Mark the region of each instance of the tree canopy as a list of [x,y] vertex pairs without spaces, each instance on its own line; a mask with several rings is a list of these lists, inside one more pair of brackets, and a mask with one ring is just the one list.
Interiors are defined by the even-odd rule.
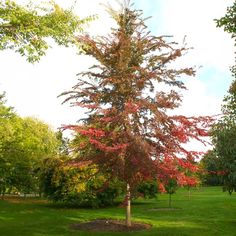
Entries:
[[17,191],[26,193],[31,191],[36,192],[38,191],[39,184],[38,184],[36,171],[39,167],[43,159],[54,156],[59,152],[60,143],[56,136],[55,132],[46,124],[34,118],[22,118],[15,113],[13,109],[5,104],[4,95],[1,95],[0,106],[0,177],[0,194],[4,194],[8,190],[10,193],[13,188]]
[[[233,5],[227,8],[227,11],[225,15],[221,18],[216,20],[217,26],[218,27],[223,27],[225,32],[228,32],[234,40],[235,42],[235,47],[236,45],[236,1],[234,1]],[[235,79],[236,77],[236,65],[234,65],[231,67],[231,71]]]
[[[183,144],[194,138],[201,141],[201,137],[208,136],[206,129],[210,120],[206,117],[187,117],[180,115],[170,115],[172,110],[180,106],[182,100],[180,91],[185,89],[181,76],[192,76],[196,73],[192,67],[178,68],[173,63],[189,49],[184,45],[180,46],[174,42],[170,41],[170,37],[158,36],[151,36],[143,19],[141,11],[133,10],[127,0],[120,11],[108,9],[118,26],[112,30],[110,35],[96,38],[85,35],[78,36],[77,40],[83,43],[85,54],[91,56],[98,61],[89,71],[79,73],[78,83],[72,91],[66,92],[62,95],[68,95],[66,101],[70,101],[73,105],[85,108],[88,118],[81,120],[78,124],[65,127],[74,130],[76,134],[74,149],[80,162],[86,160],[98,166],[100,170],[110,174],[127,183],[126,201],[127,205],[127,225],[130,226],[130,192],[140,180],[151,178],[156,178],[159,164],[166,159],[176,159],[175,163],[178,163],[179,156],[186,158],[195,157],[198,153],[189,151],[184,148]],[[177,178],[178,183],[184,184],[184,178]],[[176,164],[174,171],[179,170]]]
[[[236,152],[236,147],[235,143],[236,137],[236,64],[231,69],[234,79],[231,84],[228,94],[224,98],[222,108],[222,115],[218,122],[213,126],[212,133],[212,140],[215,147],[216,154],[218,159],[219,167],[224,175],[222,175],[223,179],[224,189],[228,191],[230,194],[234,191],[236,191],[236,158],[235,160]],[[225,16],[217,20],[217,27],[223,27],[226,32],[230,33],[232,38],[235,40],[236,36],[236,1],[234,1],[233,5],[227,8]]]
[[223,27],[225,31],[231,34],[232,38],[235,38],[236,36],[236,1],[234,1],[233,5],[227,8],[227,11],[225,15],[221,18],[217,20],[216,20],[218,28],[219,27]]
[[212,137],[213,143],[215,147],[216,153],[218,157],[219,167],[223,173],[223,179],[224,189],[227,190],[230,194],[234,191],[236,191],[236,144],[235,142],[236,138],[236,81],[233,82],[229,90],[228,95],[226,95],[224,99],[224,103],[222,107],[222,111],[223,115],[219,120],[213,127],[212,132]]
[[38,6],[36,6],[31,3],[25,6],[20,5],[11,0],[4,0],[0,2],[0,50],[9,49],[15,50],[17,52],[26,57],[29,62],[34,62],[39,60],[46,52],[50,45],[48,39],[52,38],[57,44],[67,46],[79,43],[74,39],[76,34],[83,31],[83,27],[94,18],[92,17],[81,19],[73,13],[73,9],[66,10],[61,8],[60,6],[53,1],[49,1]]

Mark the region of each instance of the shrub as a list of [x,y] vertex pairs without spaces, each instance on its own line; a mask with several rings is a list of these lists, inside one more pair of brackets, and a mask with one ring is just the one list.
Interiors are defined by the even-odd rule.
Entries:
[[55,202],[61,202],[67,205],[72,206],[95,207],[101,207],[113,205],[115,199],[121,192],[121,183],[116,180],[108,181],[108,178],[106,176],[99,173],[98,172],[95,166],[82,165],[78,166],[71,165],[68,161],[64,161],[60,159],[54,159],[49,159],[45,161],[43,166],[41,169],[41,184],[43,193],[50,199]]

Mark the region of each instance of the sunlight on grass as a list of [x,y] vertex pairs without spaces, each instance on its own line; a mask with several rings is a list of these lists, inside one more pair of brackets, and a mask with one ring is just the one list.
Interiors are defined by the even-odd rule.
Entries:
[[173,222],[167,221],[161,221],[161,220],[156,223],[156,224],[158,227],[162,227],[165,226],[163,227],[174,228],[179,228],[177,227],[184,228],[182,227],[189,228],[193,228],[206,229],[206,227],[205,226],[198,223],[191,222],[187,221],[177,221]]
[[[15,218],[11,217],[0,216],[0,220],[7,221],[8,221],[15,220],[13,219]],[[1,232],[1,231],[0,230],[0,232]],[[0,235],[1,235],[1,234],[0,233]]]
[[[204,188],[193,190],[190,200],[186,199],[186,189],[180,189],[173,197],[173,206],[179,210],[150,210],[153,209],[167,209],[167,202],[168,196],[164,194],[159,196],[158,199],[137,199],[134,203],[132,209],[132,217],[133,222],[147,223],[153,226],[151,229],[133,233],[127,233],[127,235],[147,236],[235,236],[235,229],[236,221],[235,217],[236,207],[236,195],[230,196],[226,193],[223,193],[220,187]],[[70,229],[70,225],[76,222],[84,222],[102,218],[125,219],[125,209],[120,207],[114,207],[95,209],[73,209],[51,204],[35,199],[27,199],[22,202],[20,198],[17,203],[6,200],[0,202],[0,235],[5,236],[68,236],[70,235],[91,236],[91,233],[87,232],[78,231]],[[124,233],[93,233],[94,236],[125,235]]]

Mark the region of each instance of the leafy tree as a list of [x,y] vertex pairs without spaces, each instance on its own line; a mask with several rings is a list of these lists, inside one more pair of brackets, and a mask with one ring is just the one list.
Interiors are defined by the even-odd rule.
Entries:
[[27,154],[36,160],[40,160],[44,157],[51,156],[55,156],[59,151],[59,141],[57,138],[56,134],[49,125],[43,122],[36,118],[27,117],[22,119],[22,127],[23,131],[22,134],[23,136],[21,140],[22,141],[21,145],[23,146],[22,149],[27,150]]
[[10,107],[6,106],[5,94],[1,94],[0,97],[0,193],[3,199],[3,197],[10,183],[11,169],[11,163],[10,159],[7,159],[6,156],[7,154],[6,149],[11,143],[15,136],[15,132],[14,123],[18,124],[19,119],[15,113],[12,107]]
[[222,182],[220,174],[219,176],[220,171],[219,162],[219,158],[218,158],[216,150],[213,149],[213,150],[208,151],[203,157],[200,162],[199,166],[202,171],[200,178],[201,178],[203,184],[207,185],[212,186],[222,185]]
[[90,166],[85,162],[79,164],[68,158],[51,158],[45,159],[41,168],[40,173],[41,184],[42,190],[47,197],[55,202],[61,202],[67,205],[93,207],[108,206],[114,204],[114,200],[120,193],[120,183],[114,180],[108,183],[106,176],[99,174],[95,166]]
[[199,185],[200,181],[199,175],[201,171],[201,170],[199,167],[199,163],[198,163],[192,158],[188,158],[187,156],[187,159],[183,160],[180,159],[179,161],[181,162],[180,167],[181,165],[181,169],[184,173],[185,179],[183,186],[185,186],[186,189],[187,187],[188,193],[188,199],[190,200],[191,193],[191,189]]
[[41,4],[41,6],[34,6],[32,3],[25,6],[18,5],[15,1],[9,0],[4,0],[0,2],[0,50],[8,49],[12,49],[26,57],[29,62],[33,62],[38,61],[45,53],[49,46],[48,38],[52,38],[57,44],[67,46],[78,43],[75,39],[75,34],[82,31],[85,24],[91,21],[95,17],[89,17],[81,19],[73,13],[72,9],[68,10],[63,9],[53,1],[48,1],[47,4]]
[[[219,165],[223,173],[223,178],[224,190],[227,190],[231,195],[233,191],[236,191],[236,161],[235,157],[236,153],[236,148],[234,140],[236,140],[235,132],[236,130],[236,81],[234,80],[231,85],[228,95],[226,95],[224,99],[224,103],[222,107],[222,112],[223,114],[221,118],[213,128],[212,132],[212,136],[213,142],[215,146],[217,157],[219,160]],[[236,1],[234,1],[233,5],[227,8],[227,12],[225,16],[220,19],[216,20],[218,27],[223,27],[226,32],[230,33],[232,38],[235,40],[236,34]],[[234,65],[231,69],[234,79],[236,78],[236,66]]]
[[7,189],[10,193],[12,188],[24,193],[33,192],[37,192],[39,184],[37,174],[37,170],[42,160],[47,157],[54,156],[58,153],[59,143],[54,132],[50,128],[49,126],[38,120],[33,118],[21,118],[12,110],[14,109],[5,105],[4,95],[1,95],[0,102],[0,177],[0,194],[4,195]]
[[57,133],[56,131],[56,136],[59,142],[59,153],[62,155],[67,155],[65,156],[69,155],[69,145],[70,141],[69,138],[63,136],[63,133],[60,129]]
[[37,119],[28,117],[21,120],[21,128],[18,132],[17,138],[14,145],[14,150],[9,150],[9,155],[13,156],[15,161],[14,166],[13,176],[15,181],[15,187],[19,189],[19,191],[26,193],[29,192],[39,192],[39,183],[37,174],[37,170],[40,166],[43,159],[57,155],[59,147],[59,142],[54,131],[53,132],[48,125]]
[[158,193],[158,184],[156,180],[146,180],[148,181],[144,181],[138,185],[137,190],[138,194],[145,198],[145,199],[150,198],[156,198],[156,194]]
[[198,179],[196,175],[195,175],[198,170],[197,166],[189,156],[186,157],[188,158],[177,158],[174,156],[170,155],[166,155],[164,158],[160,159],[158,164],[157,171],[157,178],[159,181],[159,185],[160,191],[169,193],[169,207],[171,207],[171,195],[175,193],[178,187],[183,187],[183,186],[187,187],[190,192],[190,188],[197,185],[198,181]]
[[[178,115],[170,115],[170,111],[178,107],[181,103],[181,96],[178,91],[186,88],[180,77],[185,75],[190,76],[194,75],[194,68],[178,68],[171,63],[184,54],[188,49],[184,46],[179,48],[176,43],[167,41],[169,37],[159,36],[161,37],[151,36],[146,29],[145,21],[141,18],[142,12],[132,9],[127,1],[118,12],[109,8],[110,13],[117,24],[117,28],[113,29],[110,35],[106,37],[93,38],[88,35],[79,36],[77,40],[84,44],[85,54],[91,56],[99,62],[88,71],[80,73],[79,83],[70,91],[63,94],[68,96],[67,100],[73,104],[87,109],[88,118],[81,120],[79,124],[64,127],[75,131],[78,136],[83,138],[79,139],[75,148],[80,161],[88,160],[97,165],[100,171],[108,173],[126,183],[126,225],[131,226],[130,201],[131,192],[138,183],[146,179],[156,179],[159,160],[170,154],[178,159],[178,155],[183,156],[194,154],[183,148],[182,143],[186,143],[191,138],[200,140],[200,136],[207,136],[206,129],[209,119],[205,117],[186,117]],[[170,88],[161,91],[163,87]]]
[[216,19],[217,27],[223,27],[225,31],[231,34],[233,39],[234,38],[236,37],[236,5],[236,1],[234,1],[233,5],[227,8],[227,12],[224,17],[221,18],[217,20]]
[[176,193],[177,187],[178,189],[178,184],[176,179],[169,179],[165,186],[166,191],[169,195],[169,208],[173,207],[172,206],[172,194]]
[[215,146],[219,160],[219,165],[224,174],[223,175],[223,180],[224,190],[228,191],[231,195],[233,191],[236,191],[236,161],[235,157],[236,153],[236,148],[235,144],[236,136],[235,137],[236,131],[236,125],[234,124],[227,124],[220,122],[213,128],[213,142]]
[[213,126],[212,133],[212,140],[215,147],[216,153],[219,160],[219,166],[221,170],[224,174],[223,173],[223,178],[224,190],[227,190],[231,195],[233,191],[236,191],[236,146],[235,142],[236,138],[236,81],[233,81],[228,94],[224,99],[224,103],[222,109],[223,114],[217,123]]
[[[223,27],[225,32],[226,32],[230,33],[232,38],[233,38],[235,42],[235,47],[236,45],[236,1],[234,1],[233,5],[227,8],[227,11],[224,17],[221,18],[216,20],[217,26],[218,27]],[[235,65],[231,67],[231,71],[234,78],[236,78],[236,65]]]

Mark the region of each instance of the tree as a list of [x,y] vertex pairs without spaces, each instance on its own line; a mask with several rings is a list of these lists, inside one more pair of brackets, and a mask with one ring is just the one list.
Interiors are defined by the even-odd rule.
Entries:
[[9,186],[10,182],[11,170],[11,162],[10,160],[6,158],[6,148],[11,142],[14,138],[15,134],[14,122],[16,124],[15,127],[17,127],[19,123],[19,118],[15,113],[12,107],[10,107],[6,106],[5,94],[4,93],[0,95],[0,194],[1,194],[3,198],[6,191]]
[[218,158],[216,150],[215,151],[214,149],[209,151],[204,155],[199,164],[199,168],[201,169],[200,177],[202,181],[203,184],[210,186],[215,186],[222,185],[222,182],[220,173],[219,158]]
[[223,27],[225,31],[231,34],[232,34],[232,38],[235,38],[236,36],[236,5],[236,1],[234,1],[233,5],[227,8],[227,12],[224,17],[221,18],[217,20],[216,19],[217,27]]
[[236,191],[236,157],[235,159],[236,152],[236,148],[235,144],[236,136],[235,137],[236,131],[236,125],[230,125],[223,123],[219,123],[214,127],[213,132],[213,142],[215,146],[219,160],[219,165],[222,172],[224,173],[222,177],[223,177],[223,184],[224,188],[222,188],[230,193],[228,194],[232,194],[233,191]]
[[[126,183],[126,225],[131,226],[130,199],[132,191],[137,184],[146,179],[156,179],[159,161],[167,155],[178,156],[193,155],[182,147],[182,143],[187,143],[191,137],[200,140],[200,136],[207,136],[206,128],[209,119],[204,117],[186,117],[178,115],[170,115],[169,111],[181,105],[181,96],[178,92],[186,87],[179,77],[186,75],[190,76],[194,75],[194,68],[183,68],[177,69],[172,63],[188,50],[185,46],[179,48],[175,43],[167,41],[169,37],[159,36],[161,37],[151,36],[141,16],[142,11],[132,10],[128,0],[118,12],[109,8],[110,13],[117,24],[117,28],[113,29],[111,34],[106,37],[93,38],[88,35],[80,35],[77,40],[83,43],[85,54],[91,56],[99,62],[88,71],[80,73],[79,82],[72,91],[63,93],[72,104],[86,109],[88,117],[76,125],[71,125],[64,127],[75,131],[77,140],[75,150],[78,154],[79,161],[88,160],[97,165],[100,171],[107,172]],[[170,89],[161,91],[163,87]]]
[[169,195],[169,208],[173,207],[172,206],[172,197],[171,199],[172,194],[176,193],[176,191],[178,187],[178,185],[176,179],[170,178],[166,184],[165,187],[166,191]]
[[[236,10],[236,1],[234,1],[233,5],[227,8],[227,11],[224,17],[221,18],[216,20],[217,26],[218,27],[223,27],[225,32],[226,32],[230,33],[232,38],[233,38],[235,42],[235,47],[236,45]],[[236,65],[235,65],[231,67],[232,76],[233,75],[235,79],[236,77]]]
[[21,126],[15,139],[14,143],[8,151],[8,157],[12,157],[14,160],[13,167],[14,165],[14,170],[12,173],[14,183],[12,183],[19,191],[24,193],[37,192],[39,191],[39,182],[37,172],[37,170],[40,166],[43,159],[50,157],[56,156],[59,151],[59,142],[54,131],[46,124],[38,119],[28,117],[21,120]]
[[0,194],[4,195],[6,191],[10,192],[13,188],[18,191],[23,193],[32,192],[37,192],[39,183],[36,170],[37,170],[42,160],[47,157],[55,156],[59,151],[59,142],[54,132],[50,128],[49,126],[38,120],[33,118],[22,118],[17,115],[11,107],[6,106],[5,102],[4,95],[0,95],[0,177]]
[[63,136],[63,133],[60,129],[57,133],[56,131],[56,136],[59,142],[59,152],[61,155],[65,155],[68,156],[69,154],[69,145],[70,141],[69,138]]
[[[215,125],[212,130],[212,139],[215,146],[217,157],[219,160],[219,166],[221,169],[223,176],[223,180],[224,190],[227,190],[231,195],[233,191],[236,191],[236,161],[235,157],[236,153],[236,148],[234,140],[236,140],[236,114],[235,116],[236,108],[236,67],[235,65],[231,67],[231,71],[234,77],[234,80],[231,85],[227,95],[225,97],[223,102],[222,111],[223,115]],[[227,8],[227,12],[225,16],[220,19],[216,20],[218,27],[223,27],[226,32],[230,33],[232,38],[235,40],[236,34],[236,1],[234,1],[233,5]]]
[[186,186],[190,191],[190,187],[196,186],[198,182],[198,179],[196,175],[195,175],[198,170],[197,166],[196,165],[193,161],[193,159],[188,156],[185,158],[178,158],[175,156],[170,155],[166,155],[164,158],[160,158],[157,167],[157,177],[159,181],[159,185],[160,191],[169,193],[169,207],[171,207],[171,195],[175,193],[178,187],[182,186],[180,187]]
[[75,40],[75,34],[82,31],[85,24],[91,21],[95,17],[89,17],[81,19],[73,13],[73,9],[67,10],[63,9],[52,0],[47,2],[47,4],[41,4],[41,6],[34,6],[32,3],[25,6],[18,5],[15,1],[9,0],[4,0],[0,2],[0,50],[8,49],[12,49],[26,57],[29,62],[34,62],[39,60],[45,53],[49,46],[48,38],[52,38],[57,44],[67,46],[79,43]]
[[158,197],[156,196],[158,192],[158,185],[157,180],[146,180],[148,181],[144,181],[139,184],[137,188],[137,196],[140,196],[146,199],[149,198],[149,199]]
[[227,190],[231,195],[233,191],[236,191],[236,142],[235,144],[236,136],[236,117],[235,113],[236,109],[236,81],[233,82],[230,88],[227,96],[225,96],[224,101],[222,108],[222,117],[218,121],[212,128],[212,140],[215,147],[217,158],[218,156],[219,167],[223,174],[223,180],[224,190]]

